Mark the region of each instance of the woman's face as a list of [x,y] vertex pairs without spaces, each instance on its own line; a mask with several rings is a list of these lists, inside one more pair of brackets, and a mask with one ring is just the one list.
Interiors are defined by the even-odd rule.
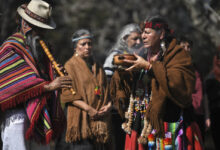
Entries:
[[160,40],[163,39],[163,30],[162,32],[154,30],[155,29],[149,28],[145,28],[142,34],[142,38],[145,49],[146,48],[154,49],[160,46]]
[[181,43],[180,41],[180,46],[182,46],[184,50],[190,52],[191,50],[191,48],[189,42],[185,41],[187,42],[183,41]]
[[92,48],[92,43],[91,39],[82,39],[78,41],[75,49],[76,53],[82,58],[87,58],[91,56]]
[[126,41],[129,49],[130,48],[136,48],[139,44],[140,46],[141,41],[141,37],[140,33],[136,32],[132,32],[127,38]]

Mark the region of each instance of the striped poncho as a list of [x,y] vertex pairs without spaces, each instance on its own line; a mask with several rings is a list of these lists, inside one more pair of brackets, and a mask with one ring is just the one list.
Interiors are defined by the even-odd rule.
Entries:
[[[42,78],[40,76],[36,66],[36,63],[31,53],[28,48],[25,44],[25,39],[23,35],[19,33],[15,33],[4,42],[0,48],[0,107],[2,111],[15,107],[19,104],[23,103],[25,107],[27,116],[29,117],[30,125],[26,132],[26,139],[33,139],[44,144],[49,143],[51,139],[55,138],[55,131],[59,134],[60,129],[63,129],[60,124],[64,125],[65,119],[61,109],[60,104],[55,98],[54,93],[50,92],[44,92],[44,85],[49,83],[49,81],[46,81]],[[53,75],[53,71],[48,59],[45,58],[45,64],[48,68],[46,71],[52,81]]]

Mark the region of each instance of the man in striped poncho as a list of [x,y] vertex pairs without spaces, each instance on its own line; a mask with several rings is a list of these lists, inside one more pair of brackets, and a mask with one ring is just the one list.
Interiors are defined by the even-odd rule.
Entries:
[[[50,17],[51,13],[51,8],[49,4],[41,0],[32,0],[29,4],[20,6],[17,10],[20,17],[19,22],[19,31],[11,36],[4,42],[0,48],[0,107],[2,112],[2,132],[3,150],[28,150],[26,139],[34,140],[39,143],[47,144],[58,135],[65,124],[65,118],[62,112],[59,101],[57,101],[55,91],[61,88],[70,88],[71,84],[71,78],[64,76],[53,79],[54,75],[50,62],[39,45],[38,39],[43,36],[42,35],[46,29],[54,29],[56,25],[55,24]],[[42,149],[42,145],[41,148],[36,149]]]

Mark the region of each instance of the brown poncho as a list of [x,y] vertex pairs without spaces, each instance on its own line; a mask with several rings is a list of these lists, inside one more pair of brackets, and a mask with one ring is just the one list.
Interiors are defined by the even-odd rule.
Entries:
[[[86,63],[83,59],[78,56],[74,56],[68,60],[64,66],[72,80],[73,89],[76,91],[76,95],[72,95],[69,90],[65,89],[62,90],[61,99],[62,102],[68,103],[67,117],[67,121],[66,142],[73,142],[82,140],[87,139],[95,139],[99,143],[106,143],[109,138],[109,122],[110,116],[106,116],[101,120],[91,120],[87,113],[81,109],[77,107],[72,105],[73,100],[81,100],[83,101],[97,110],[98,110],[103,106],[107,104],[109,100],[109,95],[107,81],[103,70],[97,63],[93,63],[92,68],[92,72],[88,67]],[[101,91],[101,96],[95,95],[95,88],[98,86]]]
[[[175,38],[170,44],[168,48],[163,57],[162,61],[156,61],[152,63],[152,70],[153,74],[151,84],[152,92],[151,90],[152,96],[152,100],[149,105],[147,109],[146,116],[150,122],[154,129],[156,129],[158,135],[163,137],[164,133],[163,121],[178,121],[172,118],[177,118],[176,116],[180,111],[181,108],[186,108],[192,104],[192,100],[191,96],[194,89],[195,80],[194,69],[192,65],[192,61],[190,55],[185,51],[178,45],[177,46]],[[128,78],[128,80],[124,80],[118,72],[114,73],[111,83],[111,95],[114,100],[118,105],[120,98],[129,100],[130,92],[131,87],[129,87],[132,84],[133,80]],[[122,87],[121,83],[127,87]],[[126,83],[124,82],[129,81]]]

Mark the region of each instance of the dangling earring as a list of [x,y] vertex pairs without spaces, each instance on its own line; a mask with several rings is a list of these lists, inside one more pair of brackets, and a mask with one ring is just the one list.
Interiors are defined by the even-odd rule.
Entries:
[[160,45],[163,52],[163,54],[164,54],[166,50],[165,41],[161,41]]
[[78,56],[78,54],[74,48],[74,56]]

